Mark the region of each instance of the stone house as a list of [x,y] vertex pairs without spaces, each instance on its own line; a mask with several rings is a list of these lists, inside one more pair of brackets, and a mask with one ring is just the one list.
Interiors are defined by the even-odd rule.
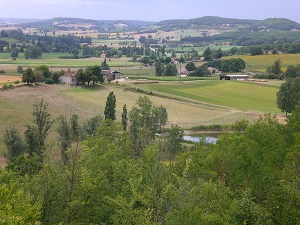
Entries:
[[66,84],[73,86],[76,86],[77,85],[77,81],[76,74],[73,74],[70,69],[69,67],[65,75],[61,76],[60,77],[59,79],[61,83]]

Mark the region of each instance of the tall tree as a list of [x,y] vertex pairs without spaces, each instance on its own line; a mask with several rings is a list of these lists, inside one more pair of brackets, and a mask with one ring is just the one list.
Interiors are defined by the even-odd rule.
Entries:
[[41,101],[34,104],[34,109],[32,114],[34,118],[33,123],[33,125],[28,125],[26,126],[27,128],[25,132],[26,139],[29,146],[29,154],[32,156],[38,156],[41,163],[42,161],[43,163],[43,154],[46,148],[45,143],[46,138],[53,123],[50,113],[48,111],[48,103],[44,102],[44,100],[41,100]]
[[18,57],[19,51],[17,48],[13,48],[11,51],[11,57],[14,58]]
[[281,60],[279,59],[277,60],[275,60],[272,66],[268,67],[267,66],[266,72],[270,74],[281,75],[282,73],[281,64]]
[[151,101],[147,96],[143,96],[138,99],[135,105],[129,113],[129,119],[130,123],[129,130],[131,137],[134,143],[134,154],[141,157],[143,148],[148,144],[149,144],[151,140],[154,140],[156,134],[161,126],[165,125],[166,119],[160,119],[160,114],[165,114],[162,106],[159,108],[153,105]]
[[112,120],[116,120],[116,97],[114,93],[112,92],[111,91],[107,98],[104,114],[106,120],[108,119]]
[[289,79],[285,82],[286,83],[281,84],[280,88],[276,95],[277,97],[277,105],[283,112],[290,113],[293,111],[297,104],[299,104],[300,100],[300,77],[295,77],[297,78]]
[[169,64],[171,63],[167,64],[164,70],[164,76],[176,76],[177,74],[177,69],[175,64]]
[[127,108],[126,104],[123,105],[122,120],[122,125],[124,130],[126,131],[127,129],[128,117],[127,112]]
[[213,59],[212,55],[213,57],[212,52],[209,47],[207,48],[206,49],[203,53],[204,61],[211,61]]
[[110,68],[110,67],[107,63],[105,58],[104,60],[101,64],[101,69],[104,70],[109,70]]
[[26,148],[26,146],[25,142],[21,139],[19,131],[14,127],[12,127],[7,129],[6,130],[4,136],[4,141],[8,151],[6,155],[6,158],[11,161],[12,161],[21,154],[25,152]]
[[163,65],[161,61],[158,61],[155,66],[155,75],[158,76],[162,76],[164,71]]

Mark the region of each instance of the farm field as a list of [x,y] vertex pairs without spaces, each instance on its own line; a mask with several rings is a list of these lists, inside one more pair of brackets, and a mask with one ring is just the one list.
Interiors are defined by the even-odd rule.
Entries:
[[[126,90],[124,85],[106,84],[104,85],[97,85],[93,87],[72,87],[65,85],[50,85],[26,86],[4,91],[0,91],[0,120],[1,124],[0,129],[0,154],[4,152],[5,147],[3,141],[3,135],[7,127],[14,126],[23,133],[26,124],[30,124],[32,118],[31,114],[34,102],[42,98],[49,103],[49,110],[53,119],[63,114],[68,117],[76,113],[82,121],[98,114],[103,114],[107,96],[112,91],[116,94],[117,104],[116,110],[117,120],[121,121],[122,106],[126,104],[129,112],[141,93],[133,92]],[[162,105],[166,107],[168,112],[168,120],[167,127],[176,124],[184,128],[188,128],[198,125],[223,124],[231,124],[240,119],[246,119],[251,120],[256,119],[263,113],[257,112],[240,110],[236,108],[220,106],[196,101],[184,101],[165,98],[154,96],[148,96],[156,106]],[[177,82],[173,82],[169,85],[175,84]],[[50,134],[55,139],[54,134]]]
[[[24,54],[20,53],[18,58],[16,60],[12,60],[9,53],[0,53],[0,70],[3,70],[10,75],[17,74],[17,66],[21,66],[25,68],[30,67],[34,68],[40,65],[47,65],[50,69],[57,70],[71,68],[75,70],[80,68],[84,68],[90,65],[100,65],[104,60],[104,58],[95,58],[73,59],[59,59],[58,56],[70,55],[69,54],[57,53],[43,53],[42,58],[38,59],[25,59]],[[106,61],[113,69],[118,70],[121,68],[125,68],[122,70],[126,70],[126,66],[129,69],[135,66],[134,70],[140,68],[141,63],[133,62],[128,62],[128,60],[132,58],[121,57],[123,58],[112,58]]]
[[16,81],[20,81],[22,80],[22,76],[16,76],[8,75],[4,75],[0,74],[0,86],[5,83],[12,83]]
[[292,65],[296,65],[300,64],[300,54],[284,54],[280,55],[261,55],[255,56],[243,55],[239,55],[224,57],[222,59],[238,58],[242,58],[246,63],[246,70],[254,70],[258,71],[265,72],[267,67],[271,66],[274,62],[276,60],[280,59],[282,64],[281,65],[282,69],[285,70],[287,66]]
[[141,88],[148,89],[154,92],[157,91],[163,93],[174,95],[188,99],[219,105],[226,107],[231,107],[239,110],[248,111],[254,111],[274,113],[280,113],[280,111],[276,105],[276,93],[279,88],[277,85],[269,85],[252,83],[248,82],[234,81],[207,80],[205,81],[183,82],[182,83],[176,82],[162,82],[158,84],[145,84],[139,85]]

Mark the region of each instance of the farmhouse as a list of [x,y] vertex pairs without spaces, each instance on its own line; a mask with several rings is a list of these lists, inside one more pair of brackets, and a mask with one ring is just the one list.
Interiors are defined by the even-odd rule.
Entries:
[[123,76],[123,74],[117,71],[106,70],[102,70],[101,73],[103,76],[103,78],[107,80],[109,78],[113,80],[122,78]]
[[65,75],[62,76],[61,75],[59,79],[61,83],[62,83],[74,86],[77,85],[77,79],[75,74],[71,74],[73,73],[71,71],[69,67]]
[[220,78],[220,80],[245,80],[249,78],[249,76],[247,75],[221,75]]

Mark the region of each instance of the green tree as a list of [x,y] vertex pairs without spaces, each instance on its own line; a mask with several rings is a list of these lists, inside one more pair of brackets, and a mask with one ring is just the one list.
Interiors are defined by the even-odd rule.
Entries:
[[126,104],[123,105],[122,120],[122,125],[125,132],[127,129],[128,117],[127,112],[127,108]]
[[84,120],[83,127],[83,132],[85,136],[92,135],[101,124],[103,119],[102,116],[98,115],[96,115],[89,119],[85,121]]
[[101,69],[104,70],[110,70],[110,67],[107,63],[105,58],[104,60],[101,64]]
[[219,49],[215,51],[213,55],[215,59],[221,59],[223,55],[223,52],[221,48],[219,48]]
[[67,150],[72,147],[73,142],[74,143],[78,144],[81,139],[83,138],[83,134],[81,126],[79,124],[78,119],[79,119],[77,115],[73,114],[69,122],[66,117],[66,116],[61,115],[58,119],[59,124],[58,125],[57,131],[59,135],[59,144],[61,152],[62,159],[65,165],[67,163],[69,159],[68,160]]
[[30,67],[28,68],[24,71],[22,78],[22,81],[27,83],[29,85],[31,83],[37,82],[36,81],[36,76],[35,76],[33,71]]
[[24,189],[24,183],[21,182],[20,179],[16,179],[15,175],[10,171],[0,169],[0,212],[1,224],[5,225],[16,224],[22,224],[35,225],[40,224],[41,217],[41,213],[42,205],[40,200],[34,199],[32,195],[28,191]]
[[6,158],[10,161],[14,161],[14,159],[26,151],[26,146],[25,142],[21,139],[19,131],[14,127],[12,127],[7,129],[6,130],[4,136],[4,141],[8,151],[6,155]]
[[162,150],[169,161],[172,163],[175,157],[182,149],[182,145],[181,143],[183,139],[183,129],[176,125],[177,126],[172,125],[172,127],[166,132],[167,134],[167,136],[163,138],[162,143],[163,147],[162,145],[163,150]]
[[166,76],[176,76],[177,74],[177,69],[175,64],[167,64],[164,71],[163,75]]
[[33,45],[35,46],[29,46],[25,49],[24,53],[25,59],[34,58],[32,59],[40,58],[42,54],[42,49],[40,47]]
[[109,95],[108,95],[105,108],[104,113],[105,120],[109,119],[114,121],[115,119],[116,121],[116,97],[114,93],[112,92],[111,91]]
[[237,59],[232,58],[234,59],[230,59],[229,62],[229,71],[232,72],[241,72],[246,66],[246,64],[244,60],[240,58],[235,58]]
[[164,71],[163,65],[161,61],[158,61],[155,66],[155,75],[158,76],[162,76]]
[[53,73],[51,78],[53,79],[53,82],[58,84],[59,83],[60,83],[59,77],[60,77],[59,73],[57,72],[55,72]]
[[284,74],[284,76],[286,79],[291,78],[299,77],[300,75],[300,64],[296,65],[298,66],[289,65],[286,70]]
[[282,74],[281,65],[281,60],[279,59],[277,60],[275,60],[272,66],[268,67],[267,66],[266,72],[269,74],[280,75]]
[[258,55],[262,55],[263,53],[262,48],[259,46],[251,46],[249,52],[250,50],[250,54],[253,56]]
[[279,91],[276,93],[277,99],[277,106],[283,111],[281,112],[291,113],[299,103],[300,99],[300,77],[296,77],[298,78],[288,79],[285,83],[281,84]]
[[17,48],[13,48],[11,51],[11,57],[14,58],[18,57],[19,51]]
[[167,113],[163,113],[164,109],[154,106],[150,99],[146,95],[138,99],[135,105],[129,113],[129,122],[130,120],[129,130],[131,138],[134,143],[134,155],[141,156],[143,148],[153,140],[155,139],[155,134],[159,131],[160,127],[165,125],[166,120],[159,116],[162,114],[166,115]]
[[86,80],[87,82],[87,77],[84,71],[82,70],[84,69],[79,69],[77,72],[76,77],[78,82],[83,83],[81,84],[85,84]]
[[24,72],[23,67],[22,66],[18,66],[17,68],[17,72],[20,74],[23,74]]
[[190,62],[186,64],[185,68],[190,72],[195,70],[196,68],[195,64],[192,62]]
[[104,82],[103,75],[101,73],[101,67],[96,65],[92,66],[88,66],[85,71],[85,73],[84,71],[87,81],[87,82],[92,81],[94,85],[96,82],[100,82],[102,84]]
[[33,112],[32,114],[34,118],[33,123],[33,125],[28,125],[27,124],[25,133],[26,141],[29,147],[29,151],[27,152],[32,156],[36,156],[38,157],[40,162],[43,162],[43,154],[46,148],[45,143],[46,138],[53,123],[50,113],[48,111],[48,103],[47,103],[42,100],[39,102],[35,103],[33,108]]
[[211,61],[213,59],[212,55],[213,57],[212,52],[209,47],[207,48],[206,49],[203,53],[204,61]]
[[44,65],[39,65],[41,66],[36,67],[34,71],[35,75],[36,74],[40,73],[44,78],[51,78],[52,74],[48,66]]

